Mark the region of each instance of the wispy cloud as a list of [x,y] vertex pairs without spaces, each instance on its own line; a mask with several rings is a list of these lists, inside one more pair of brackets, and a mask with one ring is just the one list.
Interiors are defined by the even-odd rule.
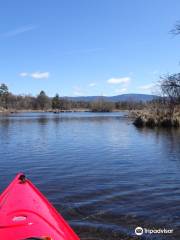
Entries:
[[35,25],[27,25],[14,29],[10,30],[1,34],[0,35],[0,36],[7,37],[12,37],[20,34],[24,34],[23,33],[31,31],[37,28],[37,26]]
[[118,94],[123,94],[121,93],[127,92],[127,88],[122,88],[118,89],[115,89],[115,93]]
[[155,70],[151,73],[154,75],[158,75],[159,73],[159,71],[157,70]]
[[97,84],[93,82],[91,84],[90,82],[88,86],[91,87],[95,87]]
[[125,84],[130,82],[130,77],[123,77],[119,78],[111,78],[107,80],[107,83],[110,84]]
[[151,83],[146,85],[140,86],[139,85],[139,89],[144,90],[152,90],[155,86],[155,84]]
[[45,79],[49,78],[50,74],[49,72],[34,72],[30,73],[26,72],[21,72],[19,75],[22,77],[30,77],[36,79]]
[[76,96],[81,96],[85,95],[85,93],[82,89],[82,88],[78,86],[74,86],[73,89],[73,95]]
[[26,72],[21,72],[19,75],[22,77],[27,77],[28,75],[28,73]]

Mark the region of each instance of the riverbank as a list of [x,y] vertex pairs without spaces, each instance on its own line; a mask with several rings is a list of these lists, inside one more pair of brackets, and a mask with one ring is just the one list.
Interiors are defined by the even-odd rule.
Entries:
[[[34,109],[29,110],[25,109],[21,110],[13,109],[2,109],[1,107],[0,112],[0,114],[7,114],[24,113],[49,113],[47,112],[52,113],[58,114],[56,113],[71,112],[94,112],[93,110],[85,108],[84,110],[84,108],[80,108],[64,110],[55,109],[39,110],[32,110]],[[122,112],[122,111],[126,112],[129,110],[125,110],[115,109],[111,112]]]
[[148,127],[152,128],[157,127],[163,127],[167,128],[172,127],[176,128],[180,127],[180,106],[177,106],[172,112],[171,109],[155,108],[149,108],[142,110],[135,110],[131,111],[129,116],[134,119],[133,124],[137,127]]
[[51,109],[43,110],[29,110],[25,109],[21,110],[7,109],[9,110],[2,109],[4,110],[0,109],[0,114],[7,114],[22,113],[27,113],[25,112],[32,113],[45,113],[50,112],[54,113],[69,112],[90,112],[90,110],[88,109],[78,109],[62,110]]

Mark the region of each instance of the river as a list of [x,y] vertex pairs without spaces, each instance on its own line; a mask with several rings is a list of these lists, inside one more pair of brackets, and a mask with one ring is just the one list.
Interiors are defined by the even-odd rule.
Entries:
[[[23,171],[53,204],[73,228],[82,240],[159,239],[180,239],[180,130],[150,129],[137,129],[125,115],[125,113],[62,113],[58,114],[48,113],[26,113],[12,114],[8,116],[0,115],[0,192],[6,187],[19,171]],[[134,229],[138,226],[151,229],[164,228],[173,229],[175,233],[162,235],[152,234],[145,234],[140,238],[135,238]]]

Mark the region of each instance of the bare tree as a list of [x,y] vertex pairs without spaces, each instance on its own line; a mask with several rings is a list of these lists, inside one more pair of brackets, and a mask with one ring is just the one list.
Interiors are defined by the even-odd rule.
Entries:
[[164,96],[166,96],[171,103],[176,104],[180,104],[180,73],[175,73],[177,74],[166,75],[162,77],[161,78],[161,82],[160,84],[161,90]]
[[115,104],[114,103],[105,101],[103,97],[100,97],[100,98],[90,104],[90,109],[94,112],[112,112],[115,107]]
[[160,85],[161,91],[164,97],[164,105],[167,108],[169,117],[172,119],[174,115],[174,111],[176,108],[176,106],[180,104],[180,73],[176,73],[178,74],[173,74],[169,75],[169,74],[162,77],[161,78]]
[[180,33],[180,21],[177,21],[177,22],[174,27],[171,31],[171,33],[175,35],[179,35]]

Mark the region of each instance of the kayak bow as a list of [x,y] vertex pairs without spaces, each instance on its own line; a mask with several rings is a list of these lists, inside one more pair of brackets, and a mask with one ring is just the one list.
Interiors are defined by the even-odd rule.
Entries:
[[39,240],[43,239],[46,240],[80,240],[78,236],[74,232],[68,224],[63,218],[48,201],[36,187],[32,184],[30,180],[26,179],[24,174],[18,174],[16,177],[0,196],[0,240]]

